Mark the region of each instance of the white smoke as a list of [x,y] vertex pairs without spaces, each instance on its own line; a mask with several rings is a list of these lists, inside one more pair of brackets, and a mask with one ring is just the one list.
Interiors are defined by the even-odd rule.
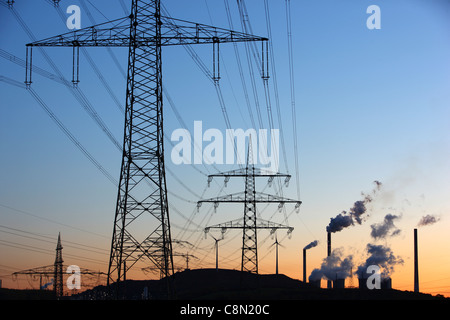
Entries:
[[427,215],[422,217],[418,224],[419,227],[430,225],[435,223],[439,221],[440,219],[437,217],[433,215]]
[[353,265],[353,255],[343,258],[343,254],[342,249],[334,249],[329,256],[324,259],[322,263],[320,268],[317,268],[312,271],[309,277],[309,281],[315,281],[324,278],[332,281],[338,279],[344,279],[350,276]]
[[329,225],[326,227],[326,231],[329,232],[334,233],[340,231],[345,228],[351,226],[349,225],[353,225],[353,220],[351,216],[346,215],[345,216],[346,212],[342,212],[344,213],[338,214],[335,218],[331,218],[330,221]]
[[391,249],[385,246],[381,245],[375,245],[369,243],[366,248],[369,255],[365,262],[358,267],[356,272],[359,278],[363,278],[367,277],[366,270],[371,265],[376,265],[380,267],[381,271],[381,276],[384,278],[388,278],[394,271],[395,266],[404,263],[403,259],[394,255]]
[[304,250],[307,250],[314,247],[318,245],[318,241],[316,240],[313,241],[306,246],[305,245]]
[[385,238],[388,236],[394,236],[400,234],[401,230],[397,228],[394,224],[394,220],[398,219],[401,217],[395,215],[389,214],[388,213],[385,217],[383,222],[371,225],[371,235],[375,240]]
[[383,184],[375,179],[375,187],[370,194],[366,194],[362,193],[363,197],[363,200],[359,200],[355,202],[352,208],[350,208],[349,212],[345,211],[339,214],[335,218],[331,218],[329,224],[326,228],[327,232],[335,233],[344,229],[354,224],[355,220],[359,224],[361,224],[363,220],[363,216],[367,210],[366,205],[373,201],[373,196],[377,194]]

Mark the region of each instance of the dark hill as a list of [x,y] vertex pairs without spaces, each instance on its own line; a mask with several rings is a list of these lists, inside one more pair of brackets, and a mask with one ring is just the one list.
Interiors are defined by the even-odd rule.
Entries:
[[[439,296],[433,296],[429,294],[417,293],[392,289],[368,290],[363,290],[356,288],[334,289],[319,288],[288,277],[284,275],[255,275],[234,270],[196,269],[176,273],[173,277],[176,289],[176,299],[181,300],[311,300],[439,300],[450,300]],[[125,287],[125,299],[139,300],[144,298],[153,299],[167,299],[167,282],[165,278],[161,280],[128,280],[124,283]],[[78,299],[108,299],[107,288],[103,286],[99,286],[91,290],[88,290],[71,298]]]

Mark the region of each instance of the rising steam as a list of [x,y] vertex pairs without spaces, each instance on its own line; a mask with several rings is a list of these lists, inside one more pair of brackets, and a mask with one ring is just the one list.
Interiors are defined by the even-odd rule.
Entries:
[[306,246],[305,245],[304,250],[307,250],[316,246],[317,246],[318,242],[316,239],[315,241],[313,241]]
[[329,256],[324,259],[322,263],[320,268],[317,268],[312,271],[309,277],[310,282],[318,280],[325,278],[329,280],[344,279],[350,276],[353,265],[353,256],[349,256],[345,258],[342,258],[343,254],[341,249],[334,249]]
[[439,221],[439,218],[435,216],[431,215],[427,215],[422,217],[418,224],[419,227],[430,225],[435,223]]
[[389,236],[394,236],[400,234],[401,230],[397,228],[394,224],[394,220],[399,219],[399,216],[393,215],[388,213],[385,217],[383,222],[371,225],[371,235],[375,240],[379,239],[383,239]]
[[367,210],[366,205],[373,200],[372,196],[376,194],[380,189],[382,185],[380,181],[374,180],[375,185],[376,185],[371,194],[366,194],[362,193],[363,197],[363,200],[359,200],[355,202],[352,208],[348,212],[344,211],[336,216],[335,218],[331,218],[329,224],[326,228],[327,232],[335,233],[344,229],[354,224],[355,220],[358,224],[362,224],[362,218],[364,214]]
[[391,249],[382,245],[375,245],[369,243],[366,248],[369,256],[363,264],[358,267],[356,272],[359,278],[367,278],[367,268],[371,265],[378,265],[380,268],[382,278],[388,278],[394,271],[394,267],[399,264],[403,264],[403,259],[394,255]]

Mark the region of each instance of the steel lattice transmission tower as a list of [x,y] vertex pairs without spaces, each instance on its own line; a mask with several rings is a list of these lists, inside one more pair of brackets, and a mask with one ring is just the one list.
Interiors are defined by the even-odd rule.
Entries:
[[[25,275],[30,276],[33,278],[39,276],[40,280],[40,288],[41,290],[48,285],[53,285],[53,290],[57,299],[63,297],[64,293],[64,275],[68,274],[63,270],[67,270],[67,266],[63,264],[62,252],[63,248],[60,235],[59,233],[57,242],[56,251],[55,262],[51,265],[40,267],[19,271],[12,273],[13,279],[14,279],[19,275]],[[97,276],[99,277],[107,274],[100,272],[94,271],[84,268],[79,268],[80,274],[84,279],[87,276]],[[44,277],[47,281],[51,278],[50,282],[43,286],[42,281]]]
[[284,177],[287,185],[291,175],[272,172],[266,172],[254,166],[251,138],[250,136],[248,147],[248,152],[246,166],[247,167],[208,176],[208,183],[214,177],[224,177],[226,184],[231,177],[245,177],[245,191],[243,192],[197,201],[197,207],[199,208],[203,202],[214,203],[215,209],[221,203],[244,203],[244,210],[243,219],[235,220],[204,228],[206,233],[211,229],[219,229],[223,232],[227,229],[243,229],[242,242],[241,271],[258,274],[258,257],[257,234],[258,229],[269,229],[272,233],[279,229],[287,229],[289,234],[293,231],[292,227],[260,219],[257,220],[256,203],[279,203],[280,210],[286,203],[295,203],[295,208],[299,209],[301,202],[300,200],[295,200],[273,195],[256,192],[255,187],[255,177],[269,177],[269,184],[275,178]]
[[63,248],[61,243],[60,234],[58,234],[58,240],[56,250],[56,255],[54,265],[54,289],[56,297],[62,297],[63,295],[63,265],[62,250]]
[[[164,159],[163,128],[162,52],[162,46],[205,44],[213,44],[214,56],[214,68],[219,62],[218,52],[220,43],[233,42],[256,41],[267,42],[267,38],[161,16],[160,0],[132,0],[130,16],[27,44],[27,69],[25,81],[28,87],[31,83],[32,48],[36,46],[73,47],[73,83],[78,84],[79,47],[125,47],[129,49],[123,151],[108,273],[108,282],[119,282],[125,279],[127,271],[139,261],[146,258],[157,268],[161,270],[161,275],[167,277],[173,274],[173,261]],[[145,215],[154,221],[146,227],[148,235],[137,239],[138,233],[133,232],[133,227],[138,226]],[[219,77],[214,74],[214,81]]]

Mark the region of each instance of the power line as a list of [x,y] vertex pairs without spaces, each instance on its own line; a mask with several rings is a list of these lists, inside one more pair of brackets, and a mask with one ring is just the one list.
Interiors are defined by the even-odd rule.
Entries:
[[[38,47],[41,53],[59,78],[63,80],[65,85],[69,90],[71,94],[75,97],[80,104],[88,114],[116,147],[120,151],[122,150],[122,146],[116,139],[102,119],[95,110],[87,98],[79,87],[74,88],[64,77],[59,69],[54,62],[48,55],[42,47]],[[32,41],[36,41],[36,38],[18,12],[14,8],[10,8],[10,10],[23,29],[27,34]]]
[[37,218],[45,221],[50,222],[69,228],[79,231],[95,235],[101,237],[110,239],[104,235],[100,234],[90,231],[79,228],[69,225],[50,219],[31,213],[20,209],[14,208],[10,206],[2,204],[0,204],[0,206],[16,212]]
[[278,124],[280,132],[281,145],[284,162],[286,168],[286,172],[289,173],[289,168],[288,164],[284,136],[283,122],[281,118],[281,111],[279,94],[278,87],[277,74],[276,70],[275,57],[273,46],[273,42],[272,31],[271,25],[270,12],[267,0],[264,0],[265,8],[266,24],[269,40],[270,38],[269,45],[269,52],[271,68],[272,72],[272,76],[271,76],[274,89],[275,99],[277,112]]
[[114,185],[119,185],[115,178],[111,176],[85,148],[73,135],[61,121],[53,112],[35,91],[31,88],[26,89],[25,85],[17,81],[4,76],[0,76],[0,81],[8,83],[27,90],[38,103],[47,114],[58,126],[63,132],[82,152]]
[[[49,236],[41,235],[37,233],[31,232],[9,227],[0,224],[0,228],[23,233],[25,234],[21,234],[3,230],[0,230],[0,232],[6,233],[26,238],[54,244],[54,238]],[[65,247],[70,247],[76,249],[88,251],[99,254],[107,254],[107,250],[102,248],[96,247],[91,246],[78,243],[69,241],[65,241]],[[44,239],[37,238],[39,237],[44,238]],[[85,248],[80,248],[80,246],[83,247]],[[100,252],[100,250],[104,252]]]
[[[0,240],[0,245],[31,251],[39,253],[46,254],[54,255],[54,251],[30,245],[23,244],[15,242],[4,240]],[[101,264],[105,265],[105,261],[89,258],[71,254],[65,254],[65,257],[73,258],[89,262]]]
[[[233,45],[235,53],[236,60],[238,67],[240,77],[243,91],[249,115],[253,128],[256,128],[255,122],[251,105],[247,88],[243,71],[242,63],[240,57],[239,50],[237,44],[234,43]],[[234,29],[233,23],[230,11],[228,0],[224,0],[226,11],[229,27],[232,29]]]
[[295,171],[298,198],[300,199],[300,191],[299,172],[298,145],[297,122],[295,96],[295,85],[293,55],[292,30],[291,11],[290,0],[285,0],[286,8],[286,23],[287,27],[288,49],[289,71],[290,80],[291,102],[291,110],[293,129],[294,155],[295,159],[295,163],[296,173]]

